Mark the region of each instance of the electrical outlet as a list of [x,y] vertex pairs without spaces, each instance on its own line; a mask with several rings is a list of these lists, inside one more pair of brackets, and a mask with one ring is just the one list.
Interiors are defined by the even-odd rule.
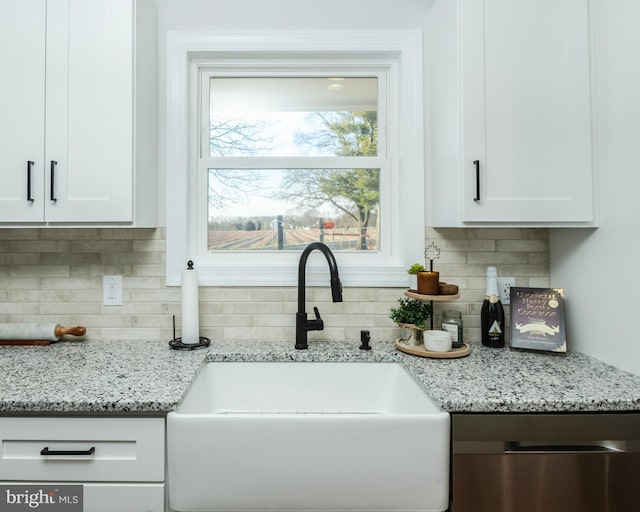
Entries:
[[105,275],[103,278],[103,305],[108,306],[117,306],[122,305],[122,275]]
[[506,304],[510,304],[510,288],[515,285],[515,277],[497,277],[498,290],[500,295],[500,299],[503,305]]

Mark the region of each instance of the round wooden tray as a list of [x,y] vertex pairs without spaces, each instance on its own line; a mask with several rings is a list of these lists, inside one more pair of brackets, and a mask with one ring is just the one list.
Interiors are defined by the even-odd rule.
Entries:
[[407,297],[421,300],[438,301],[451,301],[459,299],[460,296],[459,293],[450,295],[427,295],[418,293],[417,290],[408,289],[404,291],[404,295]]
[[455,348],[448,352],[435,352],[426,350],[423,345],[409,345],[405,343],[403,338],[398,338],[395,343],[396,348],[401,351],[413,355],[423,357],[443,359],[461,358],[470,354],[471,350],[470,346],[464,342],[462,347]]

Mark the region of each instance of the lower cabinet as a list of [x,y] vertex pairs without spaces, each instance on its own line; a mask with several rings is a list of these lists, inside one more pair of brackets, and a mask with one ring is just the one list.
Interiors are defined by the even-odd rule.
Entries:
[[[26,500],[25,494],[41,493],[69,504],[69,511],[73,510],[74,498],[65,498],[65,488],[75,495],[82,494],[83,512],[163,512],[165,508],[165,433],[164,418],[17,417],[2,417],[0,421],[0,488],[4,490],[0,495],[0,510],[4,510],[7,500]],[[65,486],[79,486],[74,489]]]

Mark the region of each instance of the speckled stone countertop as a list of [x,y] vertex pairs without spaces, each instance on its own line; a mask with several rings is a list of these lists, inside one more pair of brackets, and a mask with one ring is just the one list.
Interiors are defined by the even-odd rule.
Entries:
[[174,409],[186,392],[202,364],[209,361],[388,361],[401,363],[441,409],[452,413],[575,412],[640,411],[640,377],[623,371],[579,353],[555,354],[486,348],[473,342],[470,356],[458,359],[428,359],[398,352],[392,342],[372,341],[372,351],[360,351],[357,342],[310,342],[308,351],[295,350],[292,342],[223,342],[214,340],[208,350],[174,351],[164,341],[106,341],[62,342],[46,347],[0,347],[0,414],[8,415],[29,413],[118,414],[162,415]]

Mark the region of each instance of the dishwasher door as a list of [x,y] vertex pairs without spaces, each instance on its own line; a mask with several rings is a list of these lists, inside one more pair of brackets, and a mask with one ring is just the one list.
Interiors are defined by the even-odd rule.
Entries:
[[455,414],[452,418],[452,489],[451,512],[610,512],[640,511],[640,415],[636,414],[517,414],[497,415]]

